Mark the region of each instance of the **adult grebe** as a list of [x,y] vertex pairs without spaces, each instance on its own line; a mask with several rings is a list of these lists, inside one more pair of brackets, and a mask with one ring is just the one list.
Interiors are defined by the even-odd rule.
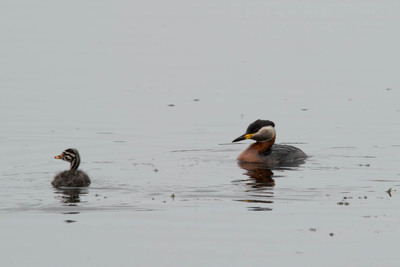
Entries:
[[307,155],[301,150],[293,146],[275,144],[276,135],[274,122],[267,120],[257,120],[248,126],[246,133],[231,142],[237,142],[243,140],[252,139],[257,141],[251,145],[239,155],[238,160],[242,162],[247,162],[262,163],[272,167],[283,166],[292,166],[297,165],[306,159]]
[[70,170],[64,171],[56,175],[51,184],[55,187],[84,187],[90,185],[90,180],[87,174],[83,171],[77,170],[79,166],[80,162],[80,158],[79,154],[77,150],[73,148],[65,149],[60,155],[54,157],[57,159],[61,159],[65,161],[70,162]]

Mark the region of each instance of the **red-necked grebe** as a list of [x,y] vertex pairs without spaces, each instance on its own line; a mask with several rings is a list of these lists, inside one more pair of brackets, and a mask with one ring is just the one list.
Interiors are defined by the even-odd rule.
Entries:
[[70,162],[70,170],[64,171],[56,175],[51,184],[55,187],[84,187],[90,185],[90,180],[88,176],[85,172],[78,170],[80,162],[80,157],[77,149],[70,148],[65,150],[59,155],[54,157],[57,159],[61,159],[65,161]]
[[251,139],[257,141],[251,145],[239,155],[238,160],[242,162],[246,162],[263,163],[269,166],[275,167],[280,166],[286,166],[295,165],[304,161],[307,156],[302,150],[293,146],[275,144],[276,135],[274,122],[267,120],[257,120],[248,126],[246,133],[231,142],[237,142],[242,140]]

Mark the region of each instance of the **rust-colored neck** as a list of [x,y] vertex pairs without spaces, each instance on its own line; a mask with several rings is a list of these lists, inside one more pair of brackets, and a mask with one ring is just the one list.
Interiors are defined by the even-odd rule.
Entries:
[[275,142],[276,137],[274,136],[273,138],[268,141],[264,142],[257,142],[251,145],[252,146],[261,154],[265,153],[266,152],[270,149]]
[[245,150],[239,155],[238,160],[245,162],[263,162],[264,160],[263,155],[267,154],[266,153],[272,146],[275,142],[276,137],[274,135],[274,137],[269,140],[270,141],[262,142],[257,142],[252,144]]

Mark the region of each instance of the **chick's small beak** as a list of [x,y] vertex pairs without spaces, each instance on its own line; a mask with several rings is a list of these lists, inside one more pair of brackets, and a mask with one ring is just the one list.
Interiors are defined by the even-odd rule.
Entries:
[[248,139],[251,139],[252,138],[254,134],[244,134],[242,135],[231,142],[236,142]]
[[56,157],[55,155],[55,159],[61,159],[62,158],[61,155],[57,155]]

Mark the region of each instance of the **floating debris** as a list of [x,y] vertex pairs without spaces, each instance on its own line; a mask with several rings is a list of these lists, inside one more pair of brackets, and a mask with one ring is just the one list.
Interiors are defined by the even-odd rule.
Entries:
[[174,107],[176,105],[172,103],[171,103],[167,105],[170,107]]
[[139,165],[145,165],[153,167],[153,171],[156,172],[160,171],[155,167],[156,166],[152,163],[133,163],[132,165],[136,166]]
[[370,164],[359,164],[359,166],[371,167],[370,166]]
[[195,98],[195,99],[192,100],[195,101],[197,102],[201,100],[199,98]]
[[390,188],[386,191],[391,198],[392,196],[391,191],[392,193],[392,188]]

